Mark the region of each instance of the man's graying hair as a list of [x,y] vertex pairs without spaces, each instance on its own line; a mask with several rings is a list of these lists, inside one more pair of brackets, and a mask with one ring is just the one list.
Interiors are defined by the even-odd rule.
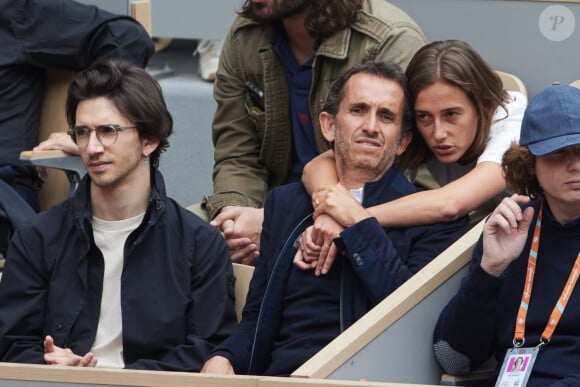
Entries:
[[356,74],[363,73],[372,75],[397,82],[403,88],[405,99],[403,110],[402,125],[402,134],[411,130],[413,121],[412,112],[410,106],[410,102],[409,93],[407,89],[407,81],[404,73],[398,65],[387,61],[381,62],[367,62],[360,64],[354,66],[336,80],[331,86],[326,100],[324,105],[323,110],[335,117],[338,112],[340,103],[344,97],[344,91],[346,84],[351,77]]

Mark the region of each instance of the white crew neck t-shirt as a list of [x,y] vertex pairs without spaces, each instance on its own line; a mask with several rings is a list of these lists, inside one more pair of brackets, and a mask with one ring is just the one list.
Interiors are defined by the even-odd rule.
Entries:
[[91,351],[97,360],[97,367],[114,368],[124,368],[122,333],[121,282],[124,258],[124,249],[126,238],[142,223],[145,213],[134,217],[118,221],[107,221],[93,217],[92,223],[95,242],[104,257],[104,275],[99,320],[95,340],[92,346]]

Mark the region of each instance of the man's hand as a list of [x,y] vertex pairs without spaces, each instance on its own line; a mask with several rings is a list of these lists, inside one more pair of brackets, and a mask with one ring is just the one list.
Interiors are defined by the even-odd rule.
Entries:
[[259,252],[260,237],[264,214],[263,209],[237,206],[226,206],[221,209],[219,214],[209,223],[221,231],[230,249],[231,261],[252,265]]
[[338,185],[328,186],[320,189],[313,194],[312,204],[315,210],[314,217],[317,218],[322,214],[326,214],[330,216],[337,222],[346,228],[366,218],[371,216],[358,202],[346,188],[339,184]]
[[298,240],[298,244],[296,253],[293,260],[293,264],[300,269],[304,271],[315,269],[320,255],[321,246],[317,245],[312,238],[312,234],[313,226],[309,226],[301,235]]
[[44,343],[45,354],[44,359],[46,364],[51,365],[77,366],[86,367],[95,367],[97,363],[97,360],[91,352],[88,353],[83,356],[76,355],[68,348],[64,349],[54,345],[54,339],[50,336],[46,336]]
[[48,138],[32,149],[35,150],[61,150],[67,153],[74,155],[80,155],[79,149],[72,139],[67,133],[63,132],[52,132]]
[[530,225],[533,217],[534,211],[532,207],[528,207],[522,212],[519,204],[529,203],[529,197],[515,194],[508,198],[504,198],[486,222],[483,231],[483,256],[480,264],[484,271],[496,277],[500,275],[509,265],[514,260],[520,255],[526,242]]
[[222,356],[213,356],[205,362],[200,372],[202,373],[219,374],[225,374],[234,375],[235,373],[231,364],[229,360]]
[[333,242],[334,237],[335,239],[345,229],[328,215],[322,214],[316,218],[314,225],[307,228],[300,238],[299,243],[299,247],[293,261],[294,265],[303,270],[307,270],[314,269],[316,276],[327,274],[335,260],[337,253],[336,246]]

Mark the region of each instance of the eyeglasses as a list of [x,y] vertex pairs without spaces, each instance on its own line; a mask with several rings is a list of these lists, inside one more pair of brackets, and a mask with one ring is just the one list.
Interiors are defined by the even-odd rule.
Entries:
[[91,132],[95,131],[98,141],[104,146],[112,146],[117,140],[119,132],[129,129],[138,128],[135,126],[123,126],[112,124],[108,124],[106,125],[100,125],[92,129],[86,126],[76,126],[67,132],[79,148],[84,148],[88,145]]

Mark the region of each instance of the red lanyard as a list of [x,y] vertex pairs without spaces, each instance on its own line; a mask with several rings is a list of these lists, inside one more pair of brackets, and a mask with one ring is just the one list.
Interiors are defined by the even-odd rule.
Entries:
[[[526,277],[520,305],[516,321],[516,326],[513,343],[515,347],[521,347],[525,342],[525,325],[527,313],[531,296],[536,264],[539,248],[540,235],[542,224],[543,202],[540,205],[539,211],[533,235],[528,261]],[[564,311],[578,279],[580,275],[580,251],[579,251],[572,269],[559,299],[554,307],[547,324],[541,336],[540,345],[546,344],[550,341]]]

